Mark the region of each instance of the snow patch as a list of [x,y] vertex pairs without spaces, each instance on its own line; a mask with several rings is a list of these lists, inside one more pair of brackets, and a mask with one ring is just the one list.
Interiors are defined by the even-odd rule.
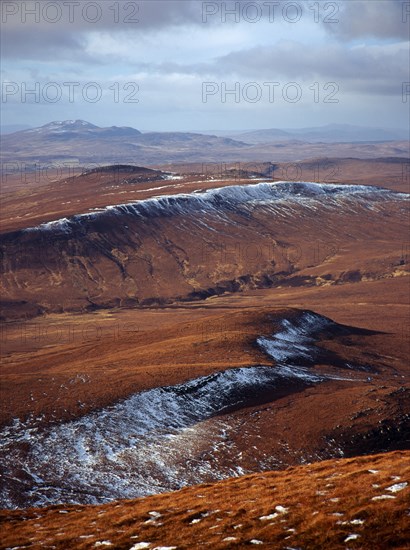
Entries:
[[280,505],[276,506],[275,505],[275,510],[279,513],[283,514],[287,514],[289,512],[289,508],[284,507]]
[[[52,503],[100,503],[117,498],[132,498],[149,494],[178,489],[187,484],[199,483],[208,476],[217,479],[245,474],[245,470],[235,465],[220,472],[216,471],[212,455],[202,462],[195,462],[188,472],[181,457],[188,461],[198,442],[202,440],[199,423],[232,408],[239,408],[247,403],[250,395],[274,392],[279,384],[295,377],[288,365],[286,371],[267,366],[235,368],[192,380],[186,383],[173,386],[156,388],[136,394],[117,404],[84,416],[77,420],[56,425],[40,432],[34,425],[17,421],[0,432],[0,458],[3,462],[7,479],[12,479],[16,462],[24,463],[33,480],[27,492],[27,505],[40,506]],[[6,489],[0,498],[1,506],[11,508],[18,506]],[[223,432],[218,437],[222,442],[226,439]]]
[[281,323],[283,329],[269,337],[258,337],[257,342],[264,352],[270,356],[278,364],[275,368],[284,376],[291,378],[297,378],[309,383],[317,383],[327,379],[342,380],[351,380],[351,378],[347,378],[332,374],[317,374],[305,367],[298,366],[295,362],[309,364],[314,364],[317,354],[317,350],[315,346],[315,336],[322,331],[335,326],[335,323],[326,317],[310,312],[304,312],[300,317],[294,320],[284,319]]
[[350,521],[350,524],[355,525],[361,525],[365,523],[365,520],[359,519],[355,519]]
[[406,488],[408,484],[407,482],[403,482],[401,483],[397,483],[387,488],[386,489],[386,490],[394,493],[399,492]]
[[272,514],[264,516],[259,517],[260,520],[263,521],[272,520],[278,517],[279,514],[277,513],[272,513]]
[[351,534],[347,536],[344,540],[344,542],[348,542],[352,540],[355,540],[361,537],[360,536],[359,534]]

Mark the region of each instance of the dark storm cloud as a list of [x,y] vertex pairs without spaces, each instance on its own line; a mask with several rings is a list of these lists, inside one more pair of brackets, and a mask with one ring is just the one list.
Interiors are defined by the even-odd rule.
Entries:
[[62,59],[67,59],[76,60],[77,55],[84,62],[87,58],[84,53],[84,49],[86,44],[86,39],[84,35],[77,33],[63,33],[57,28],[48,29],[47,32],[39,32],[39,29],[33,28],[27,28],[22,26],[13,29],[5,28],[2,34],[2,57],[12,59],[38,60],[51,59],[49,60]]
[[[0,0],[2,28],[3,58],[48,61],[70,58],[81,63],[98,61],[97,56],[92,58],[83,54],[86,45],[93,33],[105,33],[109,36],[120,37],[126,41],[132,39],[135,45],[145,33],[160,31],[175,28],[175,32],[181,32],[180,27],[209,28],[220,25],[227,29],[237,21],[243,22],[243,7],[255,5],[260,7],[261,20],[272,15],[268,4],[275,4],[275,12],[279,13],[286,0],[277,0],[269,2],[242,0],[231,1],[213,0],[137,0],[133,1],[85,0],[78,1],[70,0]],[[237,16],[223,15],[232,8],[236,10]],[[108,58],[100,61],[108,62],[113,61]],[[297,3],[302,5],[303,0]]]
[[[50,24],[61,27],[88,30],[109,30],[154,29],[191,24],[196,25],[240,22],[249,9],[249,14],[260,13],[261,18],[270,18],[274,12],[279,15],[282,8],[285,4],[297,4],[301,9],[305,9],[305,0],[290,2],[286,0],[123,0],[116,1],[98,0],[1,0],[2,23],[12,26],[20,24],[27,26],[36,25],[46,29]],[[237,17],[231,14],[236,11]]]
[[[122,32],[126,41],[131,35],[136,44],[142,33],[176,27],[175,32],[181,32],[178,27],[188,26],[204,28],[223,24],[228,29],[238,20],[256,32],[255,42],[257,38],[258,25],[244,22],[244,13],[252,13],[252,5],[257,5],[263,21],[271,20],[274,12],[274,24],[283,24],[283,9],[292,4],[299,6],[304,15],[301,22],[311,20],[315,16],[311,6],[317,4],[320,8],[317,14],[320,25],[334,38],[342,42],[364,37],[408,39],[410,15],[410,2],[403,0],[342,0],[314,3],[303,0],[288,1],[282,0],[269,1],[231,0],[222,1],[180,0],[152,0],[111,2],[107,0],[89,1],[48,0],[10,1],[3,0],[1,4],[2,16],[2,42],[4,58],[39,60],[67,59],[71,56],[75,62],[99,61],[82,55],[79,59],[74,59],[83,51],[91,33],[105,32],[112,36]],[[224,20],[224,9],[236,9],[238,17],[227,15]],[[303,33],[303,27],[296,25],[289,25],[289,30]],[[328,23],[325,16],[333,12],[331,19],[338,22]],[[251,12],[243,11],[247,6]]]
[[176,26],[191,23],[202,24],[202,2],[197,0],[122,0],[118,1],[100,0],[43,0],[13,1],[0,0],[2,24],[12,29],[21,26],[28,28],[37,28],[42,31],[46,31],[56,26],[61,31],[73,32],[77,31],[88,32],[107,30],[114,32],[128,30],[160,29],[169,26]]
[[338,23],[334,25],[326,25],[327,30],[336,37],[342,40],[349,40],[370,37],[388,39],[409,40],[410,36],[410,2],[406,0],[345,0],[339,3]]
[[4,58],[18,59],[45,60],[65,59],[71,55],[73,61],[84,62],[97,60],[84,57],[83,52],[90,33],[99,32],[133,34],[137,41],[139,32],[192,23],[201,23],[201,3],[194,0],[181,0],[128,1],[112,2],[103,0],[93,1],[84,0],[78,1],[55,0],[51,1],[8,1],[2,0],[0,5],[2,26],[2,54]]
[[266,76],[278,74],[294,78],[309,78],[317,76],[324,76],[337,78],[366,79],[384,78],[383,80],[404,78],[406,74],[406,61],[408,57],[408,48],[404,45],[400,48],[396,46],[381,46],[346,48],[339,44],[325,46],[319,45],[304,47],[302,43],[292,42],[283,42],[271,47],[259,47],[239,52],[233,52],[216,60],[215,66],[220,73],[228,73],[247,74],[251,76]]
[[[50,1],[2,2],[2,46],[4,58],[34,61],[70,61],[83,69],[92,64],[113,66],[118,62],[125,62],[133,70],[159,75],[189,74],[206,80],[223,77],[274,81],[282,77],[293,80],[322,79],[343,83],[346,89],[374,94],[397,94],[403,82],[408,81],[409,53],[405,46],[391,45],[385,39],[403,42],[407,39],[410,17],[410,2],[398,0],[351,0],[319,3],[322,16],[331,4],[338,7],[333,16],[338,22],[330,23],[320,20],[320,29],[325,28],[333,39],[327,44],[323,44],[324,32],[319,43],[311,44],[304,34],[307,28],[304,24],[287,25],[294,31],[295,41],[282,41],[274,45],[249,47],[239,51],[226,50],[226,54],[207,61],[195,62],[195,54],[190,55],[190,37],[186,43],[186,63],[165,61],[158,52],[149,62],[135,63],[125,52],[136,50],[143,34],[172,28],[182,38],[185,28],[210,28],[220,24],[226,33],[235,28],[234,17],[227,17],[223,24],[221,12],[236,5],[241,15],[243,7],[255,4],[264,6],[266,1],[252,2],[247,0],[203,2],[199,0],[149,0],[133,2],[90,1],[70,2],[63,0]],[[94,33],[103,33],[126,45],[122,53],[107,52],[103,55],[95,48],[87,55],[87,45]],[[307,20],[311,22],[314,15],[311,2],[300,0],[292,3],[302,6]],[[258,30],[268,29],[245,23],[244,31],[254,33],[256,45],[259,41]],[[275,0],[276,24],[283,6],[290,5],[291,1]],[[203,52],[207,52],[206,33],[199,33],[197,46],[203,42]],[[273,15],[269,9],[263,9],[264,21]],[[30,10],[37,9],[37,14],[24,13],[25,7]],[[351,40],[358,42],[361,37],[363,44],[353,47]],[[373,37],[372,43],[365,43],[366,37]],[[204,9],[207,13],[207,22],[203,23]],[[61,7],[61,18],[56,7]]]
[[152,72],[159,74],[186,74],[198,76],[205,75],[208,81],[213,79],[245,82],[251,80],[272,82],[285,79],[298,82],[305,81],[325,80],[334,82],[347,92],[352,91],[374,95],[400,95],[402,91],[402,83],[408,81],[408,49],[406,44],[365,47],[359,46],[349,49],[338,43],[324,47],[319,45],[311,46],[307,48],[302,44],[294,42],[283,42],[271,47],[258,47],[230,53],[209,63],[183,65],[175,63],[162,63],[158,65],[139,64],[137,70]]

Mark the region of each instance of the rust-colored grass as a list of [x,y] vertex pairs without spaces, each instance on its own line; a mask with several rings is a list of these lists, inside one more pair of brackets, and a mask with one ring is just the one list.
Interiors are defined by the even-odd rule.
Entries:
[[150,549],[163,546],[174,547],[179,550],[251,548],[255,545],[271,549],[302,548],[306,550],[335,550],[340,549],[381,550],[410,548],[410,452],[394,452],[368,457],[333,460],[288,469],[282,472],[268,472],[240,477],[216,483],[190,487],[177,492],[128,501],[121,501],[99,506],[55,506],[48,508],[0,513],[3,525],[0,548],[54,548],[58,550],[82,550],[100,547],[128,550],[138,543],[147,542]]
[[[154,387],[174,384],[229,368],[270,363],[269,359],[253,344],[259,335],[273,333],[275,318],[279,320],[286,310],[268,308],[264,310],[247,309],[229,313],[205,314],[202,310],[200,318],[194,309],[190,318],[177,310],[155,315],[151,312],[136,311],[110,319],[109,315],[69,316],[62,320],[57,316],[43,319],[44,325],[33,323],[31,329],[27,327],[26,352],[16,351],[24,347],[21,337],[21,325],[15,324],[5,327],[3,350],[10,353],[4,355],[1,376],[1,421],[8,423],[14,417],[44,414],[49,418],[66,418],[105,405],[135,392]],[[69,332],[67,325],[72,328],[73,342],[60,344],[56,340],[63,331],[66,337]],[[35,351],[29,344],[36,344],[33,331],[38,331],[39,349]],[[56,344],[48,347],[47,342]]]

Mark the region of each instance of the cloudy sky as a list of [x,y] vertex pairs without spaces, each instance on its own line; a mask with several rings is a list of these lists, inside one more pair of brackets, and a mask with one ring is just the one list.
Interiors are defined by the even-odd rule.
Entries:
[[340,123],[403,128],[408,127],[410,105],[409,46],[410,2],[399,0],[253,1],[149,0],[9,1],[1,0],[2,50],[2,125],[23,124],[38,126],[53,120],[84,119],[99,125],[130,125],[143,131],[156,130],[236,130],[266,128],[291,128]]

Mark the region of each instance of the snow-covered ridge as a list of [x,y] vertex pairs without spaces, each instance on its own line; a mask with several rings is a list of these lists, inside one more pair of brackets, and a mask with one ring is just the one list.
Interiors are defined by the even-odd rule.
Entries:
[[[87,415],[77,420],[40,430],[35,424],[16,422],[0,432],[0,458],[3,465],[4,485],[0,498],[0,507],[11,508],[21,505],[14,497],[10,486],[23,470],[25,480],[20,487],[25,494],[24,506],[39,506],[62,502],[98,503],[117,498],[128,498],[180,488],[185,485],[242,474],[235,461],[228,464],[218,464],[218,446],[224,447],[224,440],[232,422],[229,410],[244,406],[253,400],[272,400],[278,388],[314,384],[337,376],[316,373],[308,367],[315,353],[315,334],[333,325],[331,320],[309,312],[305,312],[294,320],[283,320],[281,331],[269,338],[261,337],[258,342],[278,363],[274,366],[263,366],[234,368],[173,386],[156,388],[136,394],[114,405]],[[213,418],[213,424],[206,423]],[[214,418],[224,413],[224,417]]]
[[[273,392],[278,386],[300,376],[289,372],[284,373],[272,367],[236,368],[174,386],[157,388],[136,394],[122,402],[74,421],[58,425],[44,432],[33,426],[23,424],[18,421],[1,431],[0,458],[4,468],[3,487],[0,497],[0,508],[12,508],[20,506],[9,487],[22,469],[30,481],[20,485],[24,496],[24,506],[41,506],[56,503],[99,503],[118,498],[128,498],[177,489],[183,486],[201,482],[208,478],[217,479],[243,473],[235,469],[235,463],[218,472],[212,452],[215,446],[223,440],[223,433],[210,434],[202,423],[228,408],[237,407],[248,400],[250,395]],[[321,377],[306,374],[305,384],[320,383]],[[206,447],[205,459],[197,460],[197,445]],[[229,414],[225,421],[229,426]]]
[[293,321],[286,319],[282,321],[283,330],[274,334],[270,337],[261,337],[257,339],[257,342],[263,350],[277,362],[285,364],[295,359],[304,360],[309,363],[314,361],[315,356],[314,347],[314,335],[323,330],[328,329],[336,325],[330,320],[323,316],[310,312],[304,312],[301,317]]
[[164,195],[130,203],[108,206],[97,211],[78,215],[42,224],[36,227],[26,229],[25,231],[45,231],[50,230],[68,233],[75,228],[77,224],[91,221],[102,216],[111,216],[130,215],[142,218],[200,213],[222,212],[234,208],[243,210],[255,208],[262,205],[273,208],[279,207],[285,203],[296,203],[310,207],[314,204],[332,207],[340,206],[340,201],[352,201],[365,204],[382,202],[386,200],[408,200],[410,195],[372,186],[323,184],[308,182],[283,182],[262,182],[255,184],[229,186],[186,194]]

